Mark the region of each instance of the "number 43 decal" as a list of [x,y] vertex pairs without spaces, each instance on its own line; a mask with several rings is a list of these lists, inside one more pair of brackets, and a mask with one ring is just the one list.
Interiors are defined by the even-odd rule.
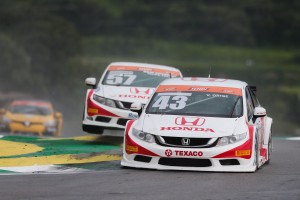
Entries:
[[188,101],[188,96],[191,96],[191,93],[185,93],[183,94],[174,96],[162,94],[156,101],[152,106],[152,107],[156,107],[160,109],[165,109],[169,108],[175,110],[183,109],[186,105],[187,99]]

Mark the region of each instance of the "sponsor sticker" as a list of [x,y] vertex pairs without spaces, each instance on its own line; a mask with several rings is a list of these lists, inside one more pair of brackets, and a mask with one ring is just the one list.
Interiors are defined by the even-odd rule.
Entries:
[[119,94],[119,98],[125,98],[140,99],[150,99],[150,96],[140,95],[135,95],[131,94],[133,95],[129,94]]
[[128,118],[133,119],[137,119],[138,117],[138,115],[133,113],[129,113]]
[[191,126],[202,126],[205,122],[206,120],[204,118],[194,117],[178,117],[175,119],[175,123],[176,125]]
[[159,130],[164,131],[190,131],[205,132],[209,132],[213,133],[215,132],[214,130],[210,128],[205,128],[195,127],[189,126],[191,127],[161,127],[161,129]]
[[191,157],[200,157],[204,154],[203,153],[202,151],[197,151],[181,150],[175,150],[175,155],[178,156],[182,156],[186,157],[184,156]]
[[166,149],[165,152],[165,154],[167,157],[171,157],[172,155],[184,157],[199,157],[203,156],[203,152],[202,151],[198,151],[182,150],[176,150],[172,151],[171,149]]
[[172,150],[168,149],[165,150],[165,155],[168,157],[172,156],[173,152],[172,154]]

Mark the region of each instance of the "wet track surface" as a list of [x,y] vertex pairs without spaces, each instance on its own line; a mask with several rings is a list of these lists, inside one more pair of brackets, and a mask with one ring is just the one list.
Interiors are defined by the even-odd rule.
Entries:
[[[38,199],[63,199],[61,200],[82,199],[144,199],[232,199],[300,199],[300,158],[299,154],[300,148],[300,141],[292,141],[277,139],[274,142],[274,150],[270,164],[262,168],[255,173],[221,173],[199,172],[167,171],[146,170],[138,169],[121,169],[119,160],[77,164],[77,168],[88,169],[85,171],[76,171],[65,173],[37,173],[18,174],[11,175],[3,173],[0,177],[0,199],[29,199],[33,200]],[[116,154],[120,154],[120,149],[112,151]],[[65,168],[73,164],[66,164]]]

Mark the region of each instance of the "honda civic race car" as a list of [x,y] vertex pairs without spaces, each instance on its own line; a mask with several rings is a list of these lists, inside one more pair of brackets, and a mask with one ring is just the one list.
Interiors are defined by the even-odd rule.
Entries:
[[47,135],[60,136],[62,127],[62,114],[59,112],[55,112],[51,103],[47,101],[33,100],[15,100],[8,104],[7,108],[0,109],[0,129],[11,134],[18,133],[18,132],[23,133],[36,133],[40,136]]
[[[271,132],[272,118],[266,116],[266,111],[260,104],[256,96],[256,87],[251,87],[246,83],[241,81],[224,79],[202,78],[176,78],[165,81],[159,85],[152,97],[137,120],[131,120],[127,122],[125,130],[123,150],[122,166],[142,168],[181,170],[210,171],[254,172],[265,163],[269,162],[272,149],[272,137]],[[137,103],[132,105],[132,110],[137,109],[142,106]]]
[[116,62],[109,65],[103,74],[97,86],[95,78],[87,78],[85,81],[86,85],[94,87],[87,90],[83,116],[82,128],[85,132],[97,134],[102,134],[104,129],[117,129],[124,130],[126,122],[130,119],[138,118],[138,112],[134,112],[130,110],[130,106],[134,101],[144,105],[149,100],[155,89],[163,80],[175,77],[182,77],[180,70],[172,67],[150,64],[122,62]]

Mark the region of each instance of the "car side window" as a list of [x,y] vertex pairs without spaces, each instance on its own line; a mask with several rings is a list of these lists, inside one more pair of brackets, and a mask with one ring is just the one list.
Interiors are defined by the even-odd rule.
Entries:
[[260,105],[255,93],[250,89],[249,89],[252,101],[254,105],[254,107],[258,107]]
[[254,108],[253,101],[252,101],[250,93],[248,88],[247,87],[245,91],[246,95],[246,99],[247,109],[247,115],[249,121],[252,117],[254,112]]

